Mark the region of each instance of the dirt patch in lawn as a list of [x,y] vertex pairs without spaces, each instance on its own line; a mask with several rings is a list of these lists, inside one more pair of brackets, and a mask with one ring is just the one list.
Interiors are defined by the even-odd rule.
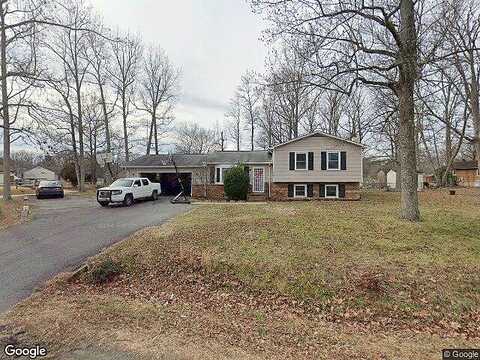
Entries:
[[[201,206],[161,227],[143,230],[90,261],[87,271],[73,279],[61,278],[4,316],[0,322],[25,331],[29,342],[43,342],[55,355],[69,353],[76,349],[103,346],[142,358],[248,358],[425,359],[439,358],[443,347],[474,347],[480,340],[478,325],[480,318],[480,223],[480,192],[466,189],[453,197],[442,191],[429,191],[421,194],[422,223],[411,223],[398,220],[399,194],[372,192],[359,202],[341,202],[274,203],[250,206]],[[92,274],[101,274],[100,281],[92,281]]]

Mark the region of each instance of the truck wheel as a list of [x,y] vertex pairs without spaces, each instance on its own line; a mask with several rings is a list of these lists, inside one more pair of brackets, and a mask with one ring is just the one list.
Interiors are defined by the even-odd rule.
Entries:
[[127,194],[124,199],[123,204],[128,207],[132,205],[133,203],[133,196],[131,194]]
[[156,201],[158,198],[158,192],[155,190],[154,190],[151,197],[151,200]]
[[103,207],[107,207],[109,204],[109,202],[99,202],[99,204]]

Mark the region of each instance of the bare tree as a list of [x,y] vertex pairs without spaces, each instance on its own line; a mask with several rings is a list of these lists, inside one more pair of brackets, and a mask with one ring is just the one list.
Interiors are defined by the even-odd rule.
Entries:
[[251,150],[254,151],[255,137],[255,128],[258,117],[258,108],[257,104],[260,98],[260,93],[258,85],[256,83],[256,77],[255,73],[251,71],[247,71],[241,78],[241,83],[238,88],[236,96],[238,97],[242,110],[244,116],[247,121],[248,126],[250,131],[250,136]]
[[159,154],[159,136],[170,130],[170,126],[173,120],[170,114],[179,92],[179,83],[180,71],[173,66],[162,48],[158,47],[149,47],[143,63],[143,71],[142,78],[140,82],[140,96],[142,105],[141,109],[150,115],[150,122],[146,153],[150,154],[152,143],[154,143],[155,154]]
[[[112,53],[111,42],[104,37],[100,36],[96,33],[92,32],[88,34],[88,46],[85,58],[90,62],[91,68],[89,72],[94,84],[98,87],[99,95],[98,100],[101,107],[104,126],[105,139],[106,147],[105,151],[112,154],[111,133],[111,126],[110,122],[113,117],[118,98],[118,92],[114,101],[109,95],[109,89],[112,85],[110,80],[108,71],[112,64],[111,57]],[[109,184],[113,176],[113,171],[111,163],[106,165],[105,180]],[[109,32],[98,19],[95,24],[98,32],[105,34]]]
[[312,74],[309,80],[313,85],[349,94],[358,82],[368,86],[383,87],[393,92],[398,97],[399,111],[399,128],[398,139],[401,168],[401,217],[413,221],[418,221],[420,217],[417,190],[416,143],[414,108],[414,90],[421,66],[436,59],[438,46],[437,40],[419,43],[418,29],[422,39],[426,36],[424,32],[432,28],[428,25],[438,20],[434,8],[429,8],[427,15],[424,1],[403,0],[396,2],[369,3],[352,0],[345,1],[299,0],[286,2],[282,1],[251,0],[255,10],[264,12],[273,24],[272,37],[277,37],[301,39],[304,45],[302,53],[309,60]]
[[125,157],[125,161],[129,162],[129,126],[128,119],[133,111],[133,106],[135,98],[135,85],[138,76],[140,60],[142,55],[142,46],[140,40],[136,37],[128,34],[123,37],[119,35],[116,40],[112,42],[114,64],[110,69],[109,74],[112,79],[115,91],[120,100],[118,106],[121,112],[123,124],[123,136]]
[[241,145],[241,137],[242,109],[239,96],[236,94],[230,101],[228,113],[227,111],[226,116],[228,119],[228,125],[227,130],[230,137],[235,143],[235,147],[237,151],[240,151]]
[[454,55],[452,60],[460,81],[454,81],[457,79],[451,79],[451,83],[458,88],[459,85],[464,88],[459,92],[464,95],[464,101],[468,104],[474,132],[472,142],[474,146],[479,167],[480,165],[480,11],[478,1],[461,1],[457,0],[445,4],[445,12],[441,26],[447,31],[447,40],[444,51],[447,53],[452,52]]
[[214,150],[218,150],[218,144],[214,130],[204,128],[195,123],[183,123],[176,127],[176,138],[175,147],[177,152],[188,154],[203,154]]
[[[1,93],[1,112],[3,136],[3,167],[4,173],[9,174],[11,169],[10,158],[10,148],[15,132],[23,132],[22,125],[17,122],[21,116],[23,110],[29,106],[28,97],[32,87],[40,71],[37,60],[37,46],[39,34],[42,25],[48,22],[44,12],[46,6],[45,2],[30,0],[18,1],[0,0],[0,59]],[[3,186],[3,200],[11,200],[10,177],[5,175]]]
[[[70,1],[64,0],[57,3],[57,8],[55,14],[55,19],[56,23],[65,25],[53,30],[48,38],[43,42],[43,46],[48,49],[48,54],[61,63],[59,68],[51,70],[61,73],[61,80],[50,78],[49,84],[53,86],[57,92],[66,86],[59,85],[57,81],[63,81],[68,89],[67,95],[73,97],[68,99],[69,109],[72,113],[71,121],[74,121],[74,126],[77,130],[78,154],[76,154],[79,185],[79,191],[85,191],[85,165],[84,161],[85,157],[82,96],[86,78],[90,64],[83,56],[87,51],[88,47],[88,37],[89,31],[85,30],[91,28],[92,22],[92,15],[91,8],[87,6],[83,0],[78,0]],[[62,92],[64,96],[67,92]]]

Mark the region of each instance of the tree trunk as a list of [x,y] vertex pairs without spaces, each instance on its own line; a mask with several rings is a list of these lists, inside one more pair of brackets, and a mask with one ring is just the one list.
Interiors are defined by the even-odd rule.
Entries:
[[152,119],[150,124],[150,128],[148,136],[147,149],[146,154],[148,155],[150,154],[152,141],[153,133],[154,119],[152,115]]
[[400,36],[402,45],[400,51],[401,60],[400,71],[400,78],[396,88],[399,99],[400,124],[399,129],[399,144],[401,175],[401,214],[402,218],[412,221],[419,221],[420,217],[417,192],[418,184],[416,153],[415,118],[414,107],[414,93],[415,81],[417,77],[417,36],[415,26],[415,17],[413,0],[401,0],[400,8],[401,26]]
[[152,115],[152,119],[154,127],[154,136],[155,150],[155,154],[158,155],[159,153],[158,134],[158,129],[157,124],[156,113],[155,108]]
[[78,137],[79,151],[79,191],[84,193],[85,189],[85,173],[84,154],[83,121],[82,105],[81,94],[81,86],[78,77],[75,77],[77,107],[78,125],[79,139]]
[[[101,84],[100,74],[98,74],[98,82],[100,93],[101,100],[102,104],[102,110],[104,118],[104,122],[105,130],[107,153],[111,153],[111,140],[109,126],[108,112],[107,111],[105,97],[102,82]],[[110,184],[113,176],[109,162],[106,166],[104,177],[104,184]]]
[[11,200],[10,171],[10,129],[9,106],[8,100],[7,77],[6,41],[5,22],[5,16],[3,4],[0,4],[1,35],[0,53],[1,59],[1,88],[2,96],[3,118],[3,136],[4,134],[3,143],[3,171],[4,175],[3,192],[3,199],[7,201]]
[[478,84],[478,81],[475,63],[475,59],[472,50],[469,55],[469,59],[471,75],[470,88],[470,102],[472,115],[472,119],[474,131],[474,138],[475,154],[477,162],[478,169],[480,169],[480,104]]
[[254,119],[252,114],[250,115],[251,119],[251,149],[253,152],[254,148]]

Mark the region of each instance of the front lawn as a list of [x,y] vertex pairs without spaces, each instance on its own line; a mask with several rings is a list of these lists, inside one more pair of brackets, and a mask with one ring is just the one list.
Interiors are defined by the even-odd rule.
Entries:
[[305,202],[231,205],[198,205],[190,212],[161,227],[143,230],[91,260],[89,270],[72,280],[64,276],[16,308],[0,322],[8,325],[6,329],[20,328],[26,332],[29,341],[39,341],[46,344],[56,353],[87,346],[110,348],[137,354],[141,357],[164,358],[213,358],[296,358],[377,359],[406,358],[425,359],[440,358],[443,347],[469,348],[480,342],[480,191],[460,189],[454,197],[442,190],[421,193],[422,223],[410,223],[398,219],[399,194],[374,192],[364,194],[363,200],[358,202]]

